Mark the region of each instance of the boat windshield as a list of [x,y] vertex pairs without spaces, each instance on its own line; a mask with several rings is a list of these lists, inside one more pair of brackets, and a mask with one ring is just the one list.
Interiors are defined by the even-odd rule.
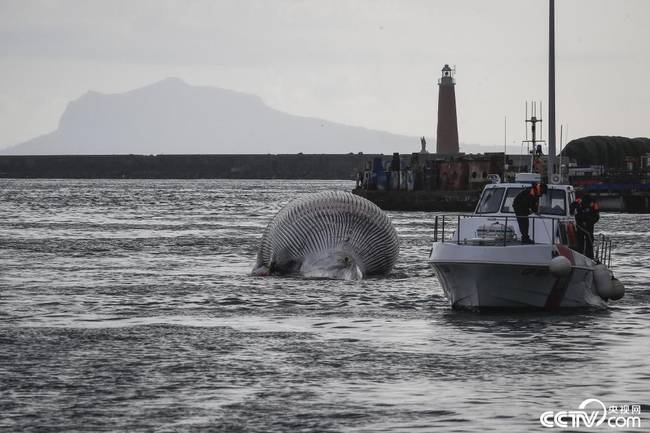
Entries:
[[[550,206],[545,205],[547,199],[543,197],[540,200],[540,214],[551,215],[566,215],[566,201],[565,199],[566,195],[564,190],[556,189],[549,189],[547,193],[550,198]],[[506,195],[501,210],[502,213],[514,213],[512,206],[515,198],[520,192],[527,188],[521,187],[512,187],[507,189]]]
[[550,198],[550,206],[543,205],[548,202],[548,200],[540,199],[540,214],[557,215],[566,215],[566,201],[565,199],[566,195],[564,190],[554,189],[549,189],[547,193]]
[[514,199],[522,190],[527,189],[524,187],[512,187],[508,189],[506,195],[501,211],[503,213],[515,213],[512,207]]
[[486,213],[498,213],[504,193],[505,188],[489,188],[484,190],[476,212],[477,214]]

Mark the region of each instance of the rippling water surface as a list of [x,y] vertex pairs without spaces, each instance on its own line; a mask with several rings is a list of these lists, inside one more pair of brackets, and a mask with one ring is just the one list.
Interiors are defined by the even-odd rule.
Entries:
[[136,432],[253,431],[410,431],[521,431],[541,429],[538,418],[542,411],[574,408],[589,396],[607,403],[643,403],[645,431],[650,424],[650,327],[649,216],[604,214],[597,229],[615,238],[614,270],[629,292],[608,310],[566,314],[481,314],[452,312],[426,260],[432,236],[432,213],[389,212],[401,238],[400,260],[390,277],[353,282],[249,277],[263,227],[284,204],[300,194],[331,189],[350,190],[352,183],[316,181],[148,180],[0,180],[0,429],[8,431],[132,431]]

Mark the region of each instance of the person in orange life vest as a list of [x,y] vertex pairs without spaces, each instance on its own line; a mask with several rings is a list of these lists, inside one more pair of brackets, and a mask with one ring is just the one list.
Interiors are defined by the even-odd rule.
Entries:
[[523,190],[516,196],[513,202],[513,208],[517,217],[517,220],[522,237],[521,241],[524,244],[530,244],[534,243],[530,238],[528,233],[529,225],[529,221],[528,216],[533,213],[537,213],[539,208],[539,197],[545,194],[548,189],[546,184],[539,184],[533,183],[531,187]]
[[594,231],[595,224],[599,221],[599,206],[597,202],[593,200],[590,195],[586,195],[581,198],[578,198],[575,202],[571,204],[571,209],[575,214],[576,224],[578,228],[577,233],[577,238],[579,251],[588,257],[593,259],[593,253]]

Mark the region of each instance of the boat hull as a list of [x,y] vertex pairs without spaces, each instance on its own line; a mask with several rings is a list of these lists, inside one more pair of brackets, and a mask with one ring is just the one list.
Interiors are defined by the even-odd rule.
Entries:
[[[508,247],[471,247],[446,243],[434,244],[429,261],[435,270],[444,292],[454,309],[491,309],[496,308],[519,309],[544,309],[606,307],[606,302],[596,294],[593,278],[592,261],[574,251],[550,245],[516,246]],[[568,258],[572,265],[571,271],[566,277],[558,277],[549,271],[549,263],[552,258],[561,254]]]

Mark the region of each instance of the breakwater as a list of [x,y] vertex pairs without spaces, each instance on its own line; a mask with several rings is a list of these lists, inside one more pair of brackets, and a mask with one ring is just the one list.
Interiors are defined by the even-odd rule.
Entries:
[[379,206],[382,210],[401,211],[434,211],[457,212],[473,212],[481,193],[481,190],[449,191],[432,191],[428,190],[414,191],[388,191],[366,190],[359,188],[355,188],[352,192],[371,201]]
[[0,178],[69,178],[84,179],[114,178],[141,179],[190,179],[213,178],[248,179],[355,179],[367,160],[379,155],[349,154],[253,154],[245,155],[190,154],[186,155],[48,155],[26,156],[0,156]]

